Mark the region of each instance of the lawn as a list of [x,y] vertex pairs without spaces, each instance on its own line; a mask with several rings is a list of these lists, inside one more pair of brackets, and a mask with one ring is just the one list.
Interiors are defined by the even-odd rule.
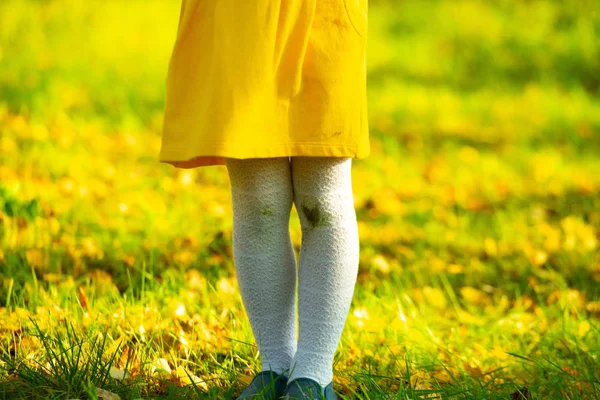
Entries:
[[[598,399],[600,394],[600,5],[596,0],[501,0],[490,2],[471,0],[370,0],[367,50],[369,118],[372,153],[367,159],[353,161],[353,186],[361,240],[360,267],[355,296],[334,361],[334,384],[340,399]],[[261,365],[237,285],[231,247],[232,219],[228,177],[224,166],[182,170],[158,162],[167,65],[176,32],[180,2],[168,0],[1,0],[0,15],[0,399],[84,399],[197,398],[224,399],[237,396]],[[294,209],[291,221],[292,238],[298,252],[301,241],[299,220]]]

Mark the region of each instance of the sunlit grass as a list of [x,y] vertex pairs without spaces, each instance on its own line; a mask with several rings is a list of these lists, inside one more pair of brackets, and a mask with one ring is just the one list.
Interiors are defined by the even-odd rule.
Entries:
[[[372,156],[353,165],[353,180],[361,243],[360,270],[355,295],[335,361],[335,390],[346,399],[404,398],[554,398],[587,399],[600,397],[600,256],[600,75],[600,6],[593,1],[566,2],[371,1],[369,13],[369,114]],[[7,0],[0,3],[0,360],[0,392],[4,398],[93,398],[98,387],[128,398],[228,398],[237,395],[261,365],[238,290],[232,258],[229,184],[224,167],[179,170],[157,162],[167,63],[175,33],[180,3],[166,0],[50,1]],[[295,211],[290,225],[296,250],[302,241]]]

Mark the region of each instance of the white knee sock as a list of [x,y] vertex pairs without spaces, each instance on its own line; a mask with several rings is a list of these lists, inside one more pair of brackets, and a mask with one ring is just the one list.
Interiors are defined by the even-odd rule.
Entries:
[[290,236],[289,223],[293,197],[289,158],[249,159],[227,159],[227,167],[232,188],[233,224],[233,242],[234,262],[239,286],[243,301],[262,360],[262,370],[271,370],[288,376],[287,370],[296,351],[296,259]]
[[296,378],[305,377],[314,379],[324,386],[330,383],[333,377],[332,366],[333,360],[351,303],[358,272],[359,250],[358,230],[352,192],[351,175],[351,158],[292,157],[292,174],[295,205],[298,211],[302,228],[302,246],[300,251],[298,276],[299,282],[299,339],[297,351],[291,365],[290,381]]

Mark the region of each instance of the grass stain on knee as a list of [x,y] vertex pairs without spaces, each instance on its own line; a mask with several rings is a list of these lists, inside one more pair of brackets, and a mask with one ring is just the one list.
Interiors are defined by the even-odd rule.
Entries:
[[326,219],[324,215],[322,215],[321,211],[318,206],[311,208],[306,205],[307,204],[302,204],[302,210],[308,221],[313,228],[326,225]]
[[267,208],[265,208],[260,211],[262,215],[268,216],[272,216],[274,215],[273,211]]

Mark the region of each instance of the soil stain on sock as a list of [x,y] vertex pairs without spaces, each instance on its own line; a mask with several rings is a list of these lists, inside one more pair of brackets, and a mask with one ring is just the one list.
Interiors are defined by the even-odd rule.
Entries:
[[327,222],[325,217],[322,213],[318,206],[312,207],[314,208],[309,208],[306,204],[302,204],[302,210],[308,221],[313,228],[320,226],[325,226]]

